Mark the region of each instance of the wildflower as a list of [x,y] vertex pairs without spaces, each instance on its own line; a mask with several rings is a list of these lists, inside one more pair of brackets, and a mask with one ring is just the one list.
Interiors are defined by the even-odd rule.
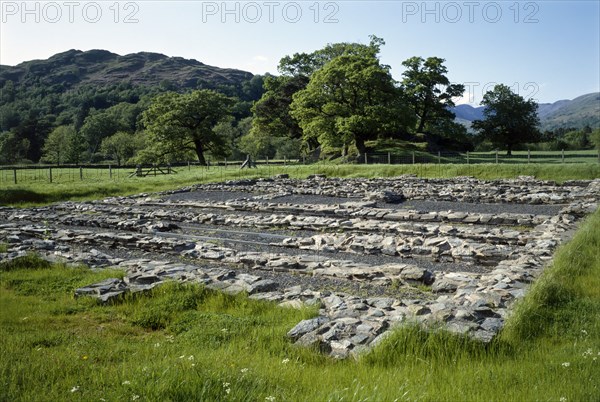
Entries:
[[159,342],[158,342],[154,344],[154,347],[157,348],[161,346]]
[[179,359],[184,359],[185,357],[185,355],[181,355],[180,357],[179,355]]
[[223,388],[226,388],[230,386],[230,383],[228,382],[224,382],[223,384]]
[[562,397],[558,400],[561,402],[566,402],[567,400],[567,398],[563,396],[564,397]]
[[249,369],[247,368],[243,368],[239,371],[243,374],[247,373]]
[[126,380],[127,381],[123,381],[122,384],[123,385],[130,385],[131,383],[130,381]]
[[224,333],[227,333],[228,331],[228,329],[227,328],[223,328],[220,330]]
[[584,329],[582,329],[581,332],[584,336],[587,336],[588,334],[588,332]]
[[76,386],[72,387],[71,391],[70,391],[71,393],[78,392],[80,388],[80,386]]
[[267,396],[266,398],[265,396],[265,401],[273,402],[275,401],[275,397],[273,396]]
[[188,358],[189,361],[190,359],[190,361],[194,360],[194,356],[192,355],[191,354]]
[[589,348],[581,355],[585,358],[586,358],[591,355],[592,355],[593,352],[591,348]]
[[286,358],[282,360],[282,364],[286,364],[289,363],[290,359],[288,358]]
[[135,393],[132,397],[132,401],[134,401],[140,398],[140,396],[136,394]]
[[562,366],[566,368],[570,366],[570,362],[564,362],[563,361]]

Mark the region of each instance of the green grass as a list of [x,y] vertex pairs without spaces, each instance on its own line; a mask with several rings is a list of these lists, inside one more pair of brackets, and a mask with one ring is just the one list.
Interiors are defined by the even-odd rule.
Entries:
[[67,174],[63,175],[64,181],[55,178],[60,177],[58,173],[54,174],[55,179],[53,183],[42,180],[21,181],[17,185],[4,181],[0,190],[0,205],[25,206],[40,205],[67,200],[87,200],[103,198],[109,196],[124,195],[173,189],[192,184],[249,178],[269,177],[281,173],[286,173],[295,178],[303,178],[311,174],[325,174],[332,177],[392,177],[404,174],[415,174],[421,177],[432,177],[448,178],[456,176],[472,176],[482,179],[514,178],[520,175],[532,175],[540,179],[562,181],[576,179],[592,179],[600,177],[600,164],[595,163],[583,164],[480,164],[476,165],[456,164],[374,165],[344,165],[324,164],[284,166],[264,165],[256,169],[244,170],[234,167],[215,167],[208,169],[200,167],[180,168],[178,174],[170,175],[126,178],[110,179],[107,174],[92,176],[82,181],[78,178],[72,181]]
[[32,257],[10,264],[0,264],[0,400],[136,400],[250,400],[263,401],[270,396],[279,401],[404,400],[445,401],[470,400],[495,401],[598,401],[600,393],[600,209],[585,222],[572,240],[557,251],[554,261],[522,302],[517,305],[505,329],[495,342],[487,346],[441,331],[425,332],[413,325],[398,329],[373,351],[358,360],[336,361],[309,350],[293,347],[284,335],[299,320],[315,315],[315,311],[282,309],[268,303],[249,300],[243,295],[229,296],[209,291],[197,285],[167,285],[144,295],[130,296],[110,305],[100,305],[87,298],[73,299],[72,292],[76,287],[122,274],[116,271],[95,271],[40,263]]

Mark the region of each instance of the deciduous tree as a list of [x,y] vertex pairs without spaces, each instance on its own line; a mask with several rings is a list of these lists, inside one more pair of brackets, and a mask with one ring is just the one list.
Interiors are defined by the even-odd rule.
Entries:
[[142,114],[142,122],[145,126],[156,155],[163,159],[186,150],[193,150],[201,164],[206,164],[204,153],[209,150],[215,156],[225,155],[227,151],[225,138],[217,134],[214,129],[216,125],[229,116],[234,99],[211,90],[199,90],[185,94],[169,93],[158,96],[147,110]]
[[361,154],[366,153],[365,141],[386,133],[392,133],[410,122],[410,114],[402,100],[401,93],[390,74],[389,66],[382,65],[377,57],[381,41],[379,40],[357,52],[347,52],[333,59],[312,75],[306,88],[294,95],[291,107],[291,113],[303,130],[304,138],[316,138],[319,142],[333,146],[343,146],[345,150],[352,142]]
[[417,124],[416,131],[420,133],[427,129],[428,124],[440,120],[452,121],[455,115],[447,109],[454,106],[452,98],[461,96],[464,92],[464,84],[451,84],[446,75],[448,70],[444,65],[444,59],[436,57],[430,57],[426,59],[419,57],[413,57],[401,63],[408,69],[403,74],[402,86],[407,97],[417,118]]
[[519,144],[539,141],[540,135],[538,128],[540,122],[537,113],[537,103],[532,99],[527,100],[515,93],[507,85],[499,84],[485,94],[481,103],[485,108],[483,112],[484,120],[476,120],[472,122],[472,127],[488,140],[497,145],[506,146],[507,150],[507,155],[511,155],[515,145]]

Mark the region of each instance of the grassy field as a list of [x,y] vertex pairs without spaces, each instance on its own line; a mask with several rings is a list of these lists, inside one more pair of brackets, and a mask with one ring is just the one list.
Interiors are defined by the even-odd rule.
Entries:
[[600,209],[585,222],[572,240],[557,251],[554,261],[515,310],[505,329],[493,344],[486,346],[439,331],[428,334],[415,327],[401,328],[374,350],[358,360],[336,361],[309,350],[293,347],[284,335],[297,321],[314,315],[316,311],[283,309],[268,303],[249,300],[243,295],[227,296],[192,285],[169,285],[156,289],[150,294],[129,297],[111,305],[100,305],[87,298],[73,299],[73,290],[79,286],[122,274],[117,271],[99,271],[46,264],[31,258],[0,266],[0,401],[121,400],[179,401],[184,400],[325,401],[458,401],[600,401],[600,218]]
[[278,165],[260,166],[256,169],[242,170],[236,167],[214,167],[207,169],[203,167],[179,168],[177,174],[142,177],[127,177],[126,172],[116,173],[110,179],[107,169],[84,171],[84,180],[79,179],[79,168],[74,174],[68,170],[54,169],[52,184],[45,179],[40,179],[40,173],[28,180],[26,176],[15,185],[9,178],[0,183],[0,205],[24,206],[45,204],[65,200],[86,200],[118,195],[124,195],[173,189],[192,184],[246,178],[268,177],[281,173],[286,173],[295,178],[303,178],[311,174],[324,174],[335,177],[392,177],[404,174],[415,174],[421,177],[439,177],[472,176],[482,179],[512,178],[522,175],[534,176],[540,179],[561,181],[577,179],[592,179],[600,177],[600,164],[595,163],[587,164],[472,164],[451,164],[379,165],[350,165],[328,164],[276,166]]

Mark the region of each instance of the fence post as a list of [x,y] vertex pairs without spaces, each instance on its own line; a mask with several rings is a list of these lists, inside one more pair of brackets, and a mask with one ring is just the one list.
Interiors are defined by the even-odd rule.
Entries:
[[16,168],[14,169],[13,170],[14,184],[17,184],[17,170]]
[[467,166],[469,163],[469,151],[466,152],[467,162]]
[[565,157],[564,153],[564,149],[562,149],[561,152],[561,163],[564,163],[564,159]]
[[412,163],[414,166],[415,162],[415,153],[413,150],[412,155]]
[[388,165],[391,165],[391,154],[392,153],[388,152]]
[[499,160],[499,156],[498,158],[499,152],[496,150],[495,154],[496,164],[498,164]]
[[80,167],[80,180],[83,181],[83,169],[84,168]]
[[367,152],[365,152],[364,157],[364,163],[367,164],[368,164],[368,157]]
[[441,164],[441,153],[442,152],[438,151],[438,164]]
[[529,148],[528,150],[528,157],[527,161],[528,159],[528,164],[530,163],[531,153]]

